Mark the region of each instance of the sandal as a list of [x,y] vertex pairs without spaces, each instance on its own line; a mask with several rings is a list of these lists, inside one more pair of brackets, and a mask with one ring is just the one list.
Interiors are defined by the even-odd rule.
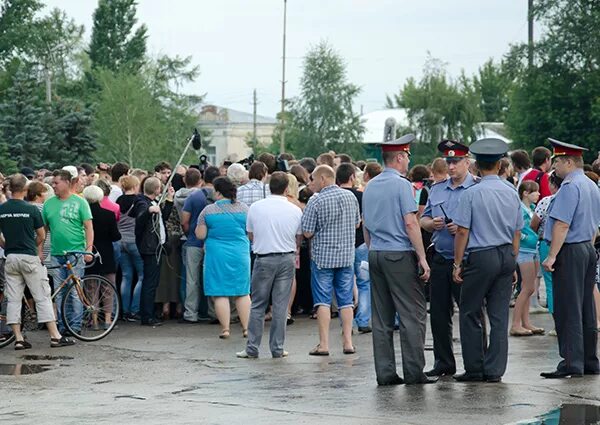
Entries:
[[527,329],[523,330],[521,330],[511,329],[509,335],[515,337],[519,337],[532,336],[533,334],[533,332],[532,331]]
[[533,334],[534,335],[544,335],[545,333],[545,329],[541,328],[537,328],[535,327],[530,329],[529,329]]
[[71,339],[66,336],[62,336],[61,338],[51,338],[50,341],[50,347],[53,348],[63,347],[67,346],[71,346],[75,344],[74,340]]
[[18,351],[22,350],[31,349],[32,347],[32,345],[28,342],[24,340],[22,341],[16,341],[14,347],[15,350]]
[[343,354],[348,355],[355,354],[356,352],[356,351],[355,347],[353,347],[349,349],[344,348],[343,350]]
[[314,349],[309,352],[309,355],[314,356],[329,356],[329,351],[320,351],[320,344],[318,344]]
[[228,339],[230,337],[230,333],[229,329],[224,329],[219,336],[220,339]]

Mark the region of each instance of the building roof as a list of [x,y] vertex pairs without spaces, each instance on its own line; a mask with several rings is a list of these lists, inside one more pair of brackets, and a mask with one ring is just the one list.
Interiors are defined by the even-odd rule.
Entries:
[[[253,114],[240,111],[228,108],[220,107],[216,105],[203,105],[199,112],[199,120],[200,124],[211,124],[215,123],[222,124],[253,124]],[[258,115],[257,115],[256,120],[257,124],[268,124],[275,125],[279,122],[274,118]]]

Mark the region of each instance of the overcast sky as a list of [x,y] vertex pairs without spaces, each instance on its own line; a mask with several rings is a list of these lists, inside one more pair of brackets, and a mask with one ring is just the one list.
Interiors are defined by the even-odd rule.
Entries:
[[[501,58],[511,44],[527,40],[527,0],[288,0],[287,15],[287,98],[298,94],[303,54],[321,40],[327,40],[346,60],[349,80],[363,89],[355,105],[367,112],[383,108],[386,94],[396,93],[409,76],[420,78],[428,50],[435,57],[447,62],[450,75],[457,76],[463,68],[470,75],[490,57]],[[139,0],[138,17],[149,29],[148,49],[151,54],[192,55],[194,63],[200,65],[201,75],[195,83],[184,88],[186,92],[197,94],[207,93],[207,102],[248,112],[252,112],[252,89],[258,89],[258,114],[274,117],[280,107],[283,12],[283,0]],[[93,12],[98,2],[91,0],[44,0],[49,7],[60,7],[86,28],[86,40],[90,36]]]

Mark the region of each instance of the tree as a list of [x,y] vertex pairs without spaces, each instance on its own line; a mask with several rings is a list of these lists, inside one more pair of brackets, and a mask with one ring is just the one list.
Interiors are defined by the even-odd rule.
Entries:
[[96,109],[93,127],[98,136],[98,158],[104,161],[113,162],[126,160],[131,167],[150,167],[160,159],[165,159],[161,155],[167,149],[165,141],[167,136],[163,122],[162,109],[160,103],[156,101],[142,76],[123,72],[115,74],[109,71],[99,71],[96,76],[100,89],[99,99]]
[[38,0],[3,0],[0,9],[0,64],[4,65],[20,55],[29,51],[33,35],[36,28],[34,17],[36,12],[40,10],[44,5]]
[[9,156],[19,167],[28,166],[32,167],[39,166],[47,166],[47,161],[45,155],[48,149],[48,140],[43,127],[44,117],[44,110],[39,104],[39,98],[35,92],[36,81],[32,77],[29,69],[22,68],[16,75],[13,84],[8,90],[6,99],[0,106],[0,137],[4,145],[8,147]]
[[478,107],[479,97],[472,81],[463,74],[455,82],[448,77],[445,70],[445,64],[433,58],[429,57],[424,67],[424,75],[418,83],[414,78],[409,78],[399,93],[391,97],[387,95],[387,108],[406,108],[409,121],[409,127],[415,131],[420,146],[415,146],[415,154],[412,162],[429,162],[437,153],[437,144],[444,138],[460,140],[470,143],[476,139],[479,131],[478,123],[482,120],[482,113]]
[[547,29],[534,48],[534,64],[531,68],[527,66],[525,44],[513,46],[505,59],[511,66],[511,74],[515,81],[511,94],[506,123],[511,137],[517,146],[529,149],[546,143],[547,136],[589,148],[586,159],[593,160],[600,146],[600,35],[597,30],[600,25],[600,0],[537,0],[535,14]]
[[137,1],[133,0],[100,0],[93,16],[93,26],[91,40],[89,48],[89,55],[93,69],[104,68],[115,72],[124,71],[135,72],[139,71],[145,62],[147,34],[147,27],[143,24],[134,30],[137,21],[136,14]]
[[[301,82],[301,95],[289,101],[289,118],[285,122],[285,133],[286,149],[298,156],[315,156],[325,151],[332,150],[349,154],[357,158],[363,158],[364,152],[361,137],[364,131],[359,115],[353,111],[353,101],[360,92],[360,88],[348,82],[345,63],[338,53],[324,41],[310,50],[304,58]],[[281,128],[274,137],[275,144],[278,140]]]
[[506,72],[503,68],[502,64],[495,64],[491,58],[480,67],[478,74],[473,79],[473,83],[480,97],[480,108],[483,114],[483,120],[486,122],[504,122],[505,117],[509,102],[509,92],[511,82]]

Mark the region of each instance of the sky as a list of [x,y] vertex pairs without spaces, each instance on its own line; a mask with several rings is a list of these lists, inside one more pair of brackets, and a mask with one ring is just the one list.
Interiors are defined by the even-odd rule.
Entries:
[[[489,58],[500,59],[508,50],[510,44],[527,41],[527,0],[287,0],[287,34],[286,97],[298,96],[302,67],[302,58],[311,47],[323,40],[328,41],[346,61],[348,80],[362,88],[355,104],[356,109],[365,113],[384,108],[386,94],[396,94],[409,77],[420,78],[428,53],[446,63],[450,76],[458,76],[462,69],[470,76]],[[195,95],[205,94],[207,103],[252,113],[252,91],[257,90],[258,114],[273,117],[280,110],[282,62],[283,0],[138,0],[138,20],[149,28],[148,50],[151,55],[192,56],[193,63],[199,65],[201,74],[195,82],[184,87],[182,91]],[[84,24],[86,40],[90,38],[93,12],[98,2],[91,0],[45,0],[47,7],[63,9],[80,24]]]

